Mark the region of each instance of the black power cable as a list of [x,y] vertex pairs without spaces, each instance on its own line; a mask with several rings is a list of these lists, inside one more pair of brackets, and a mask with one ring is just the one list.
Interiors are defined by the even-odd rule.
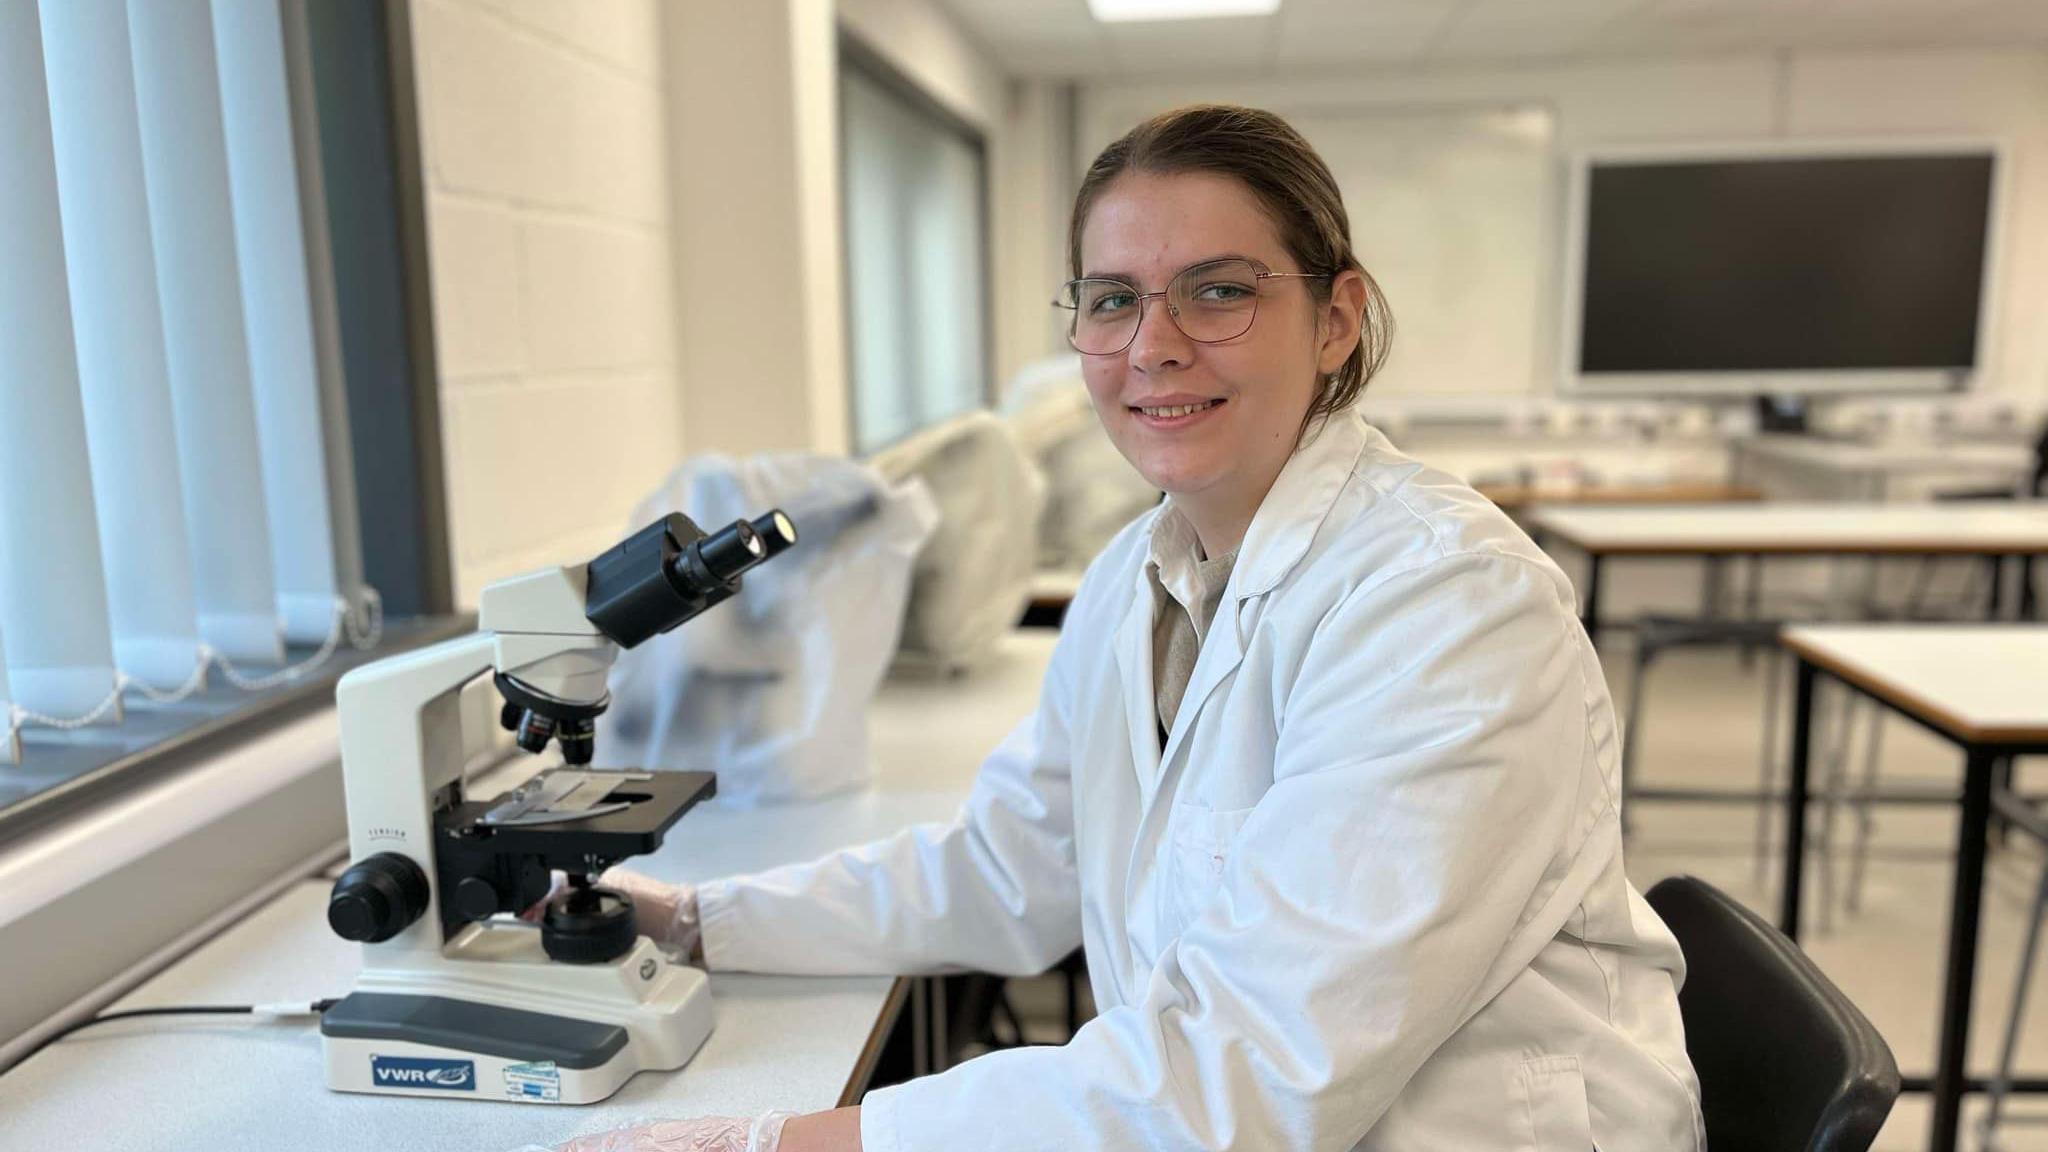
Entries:
[[306,1003],[255,1005],[201,1005],[140,1008],[112,1012],[75,1021],[45,1038],[21,1058],[25,1060],[49,1046],[85,1028],[124,1019],[179,1015],[260,1015],[266,1019],[284,1019],[309,1016],[316,1018],[337,1003],[339,999],[324,999]]

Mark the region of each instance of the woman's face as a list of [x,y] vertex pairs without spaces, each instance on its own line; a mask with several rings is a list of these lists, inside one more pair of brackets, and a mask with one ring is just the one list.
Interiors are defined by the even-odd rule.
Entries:
[[[1118,354],[1082,356],[1084,374],[1095,409],[1117,448],[1151,484],[1193,505],[1249,517],[1290,456],[1322,376],[1339,368],[1359,337],[1354,318],[1348,342],[1325,321],[1304,279],[1261,279],[1255,321],[1243,335],[1220,343],[1197,343],[1178,329],[1162,298],[1145,301],[1142,322],[1129,347]],[[1082,276],[1120,279],[1144,293],[1163,291],[1174,276],[1193,265],[1223,257],[1243,257],[1272,272],[1300,272],[1255,194],[1234,178],[1203,173],[1155,174],[1133,171],[1119,176],[1097,200],[1084,224],[1081,242]],[[1158,409],[1204,406],[1191,414],[1168,415]]]

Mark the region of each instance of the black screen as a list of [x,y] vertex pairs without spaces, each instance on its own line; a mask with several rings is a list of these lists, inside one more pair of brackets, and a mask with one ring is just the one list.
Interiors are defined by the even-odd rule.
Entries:
[[1968,368],[1974,363],[1993,159],[1983,154],[1595,164],[1589,174],[1580,349],[1581,372],[1678,372]]

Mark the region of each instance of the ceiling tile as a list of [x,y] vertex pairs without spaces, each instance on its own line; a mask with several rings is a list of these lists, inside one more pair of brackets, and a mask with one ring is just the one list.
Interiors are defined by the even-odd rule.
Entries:
[[1011,45],[1000,48],[1000,55],[1005,68],[1013,75],[1042,79],[1080,79],[1104,77],[1115,73],[1107,49],[1099,45],[1080,47]]
[[1540,4],[1508,0],[1479,0],[1453,19],[1430,49],[1432,59],[1536,57],[1561,55],[1580,51],[1600,32],[1633,7],[1639,7],[1642,0],[1546,0]]
[[1268,63],[1274,28],[1274,17],[1262,16],[1103,25],[1111,59],[1120,72],[1159,72],[1190,68],[1211,68],[1241,72],[1263,70]]
[[1071,42],[1097,36],[1100,27],[1087,10],[1086,0],[1033,0],[1025,4],[1011,0],[943,0],[944,4],[960,22],[986,41],[997,44],[1013,39],[1046,42]]
[[2041,0],[2019,0],[2012,2],[1984,5],[1959,19],[1960,31],[2020,42],[2048,43],[2048,3]]
[[1345,60],[1374,61],[1415,58],[1423,53],[1440,32],[1445,18],[1441,13],[1420,12],[1383,16],[1371,22],[1351,22],[1335,27],[1297,18],[1284,9],[1276,44],[1279,63],[1338,63]]
[[1306,65],[1324,67],[1392,61],[1538,59],[1563,55],[1612,57],[1809,48],[1846,48],[2048,43],[2048,0],[1285,0],[1276,16],[1101,25],[1088,14],[1085,0],[940,0],[1006,68],[1019,74],[1079,77],[1161,73],[1191,67],[1255,73]]

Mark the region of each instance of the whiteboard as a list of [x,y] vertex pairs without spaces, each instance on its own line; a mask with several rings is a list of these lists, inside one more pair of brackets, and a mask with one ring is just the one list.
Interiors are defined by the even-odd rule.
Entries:
[[1555,145],[1555,115],[1546,108],[1488,106],[1300,108],[1283,113],[1322,155],[1342,189],[1359,258],[1385,291],[1396,325],[1387,366],[1370,385],[1369,394],[1548,394],[1554,337],[1549,301],[1560,171]]

